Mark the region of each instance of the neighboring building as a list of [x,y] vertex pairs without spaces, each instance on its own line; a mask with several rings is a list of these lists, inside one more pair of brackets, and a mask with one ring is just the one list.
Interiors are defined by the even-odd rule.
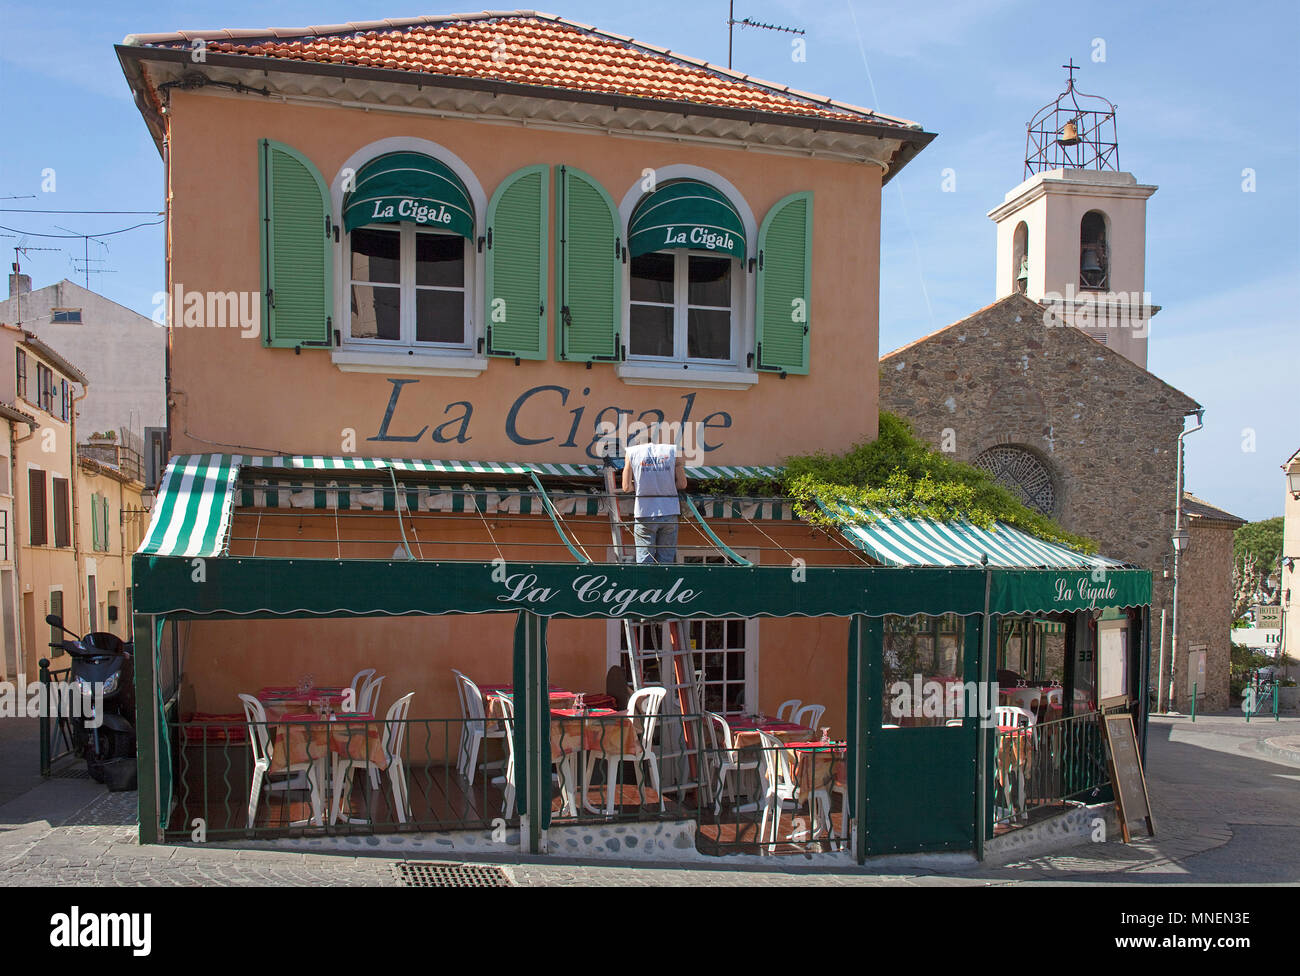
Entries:
[[987,214],[997,223],[996,297],[1019,293],[1050,306],[1062,324],[1075,326],[1145,369],[1150,319],[1158,310],[1145,299],[1146,202],[1158,187],[1138,183],[1133,174],[1119,171],[1113,103],[1075,90],[1072,70],[1066,91],[1031,120],[1025,181],[1007,193],[1003,203]]
[[165,381],[167,330],[149,318],[66,279],[32,291],[29,275],[10,273],[8,298],[0,302],[0,319],[33,333],[68,360],[84,365],[93,381],[93,395],[78,403],[78,428],[85,440],[97,433],[115,432],[117,442],[143,456],[150,486],[155,472],[166,460],[165,435],[166,424]]
[[[1113,105],[1075,91],[1072,78],[1065,92],[1030,122],[1025,182],[1008,193],[1004,204],[988,214],[997,224],[996,302],[955,323],[880,358],[880,408],[909,420],[918,435],[955,458],[985,469],[1032,507],[1056,519],[1065,529],[1098,541],[1101,551],[1153,571],[1153,615],[1172,611],[1172,549],[1180,440],[1187,416],[1203,413],[1199,403],[1147,371],[1147,321],[1155,309],[1145,304],[1145,200],[1156,190],[1117,170]],[[1163,635],[1167,673],[1171,640],[1157,619],[1152,636],[1151,681],[1160,665]],[[1091,106],[1082,117],[1070,99],[1073,94]],[[1108,314],[1113,313],[1102,328],[1084,315]],[[1219,582],[1230,599],[1232,568]],[[1086,121],[1089,140],[1076,139]],[[1226,701],[1227,665],[1221,681]],[[1209,665],[1218,668],[1217,650]]]
[[[0,325],[0,361],[14,364],[0,371],[0,403],[16,405],[8,420],[7,484],[13,486],[5,516],[12,519],[11,540],[17,600],[18,651],[14,655],[14,672],[34,681],[40,659],[49,656],[52,630],[43,618],[50,613],[61,615],[68,628],[80,634],[91,629],[92,618],[103,629],[129,639],[129,620],[122,614],[129,599],[129,547],[123,550],[123,529],[128,526],[138,539],[144,511],[141,481],[97,464],[87,465],[78,457],[76,414],[86,395],[88,380],[83,372],[32,333]],[[108,614],[109,592],[114,593],[118,613]],[[0,607],[7,605],[6,591],[0,593]],[[108,549],[100,548],[100,538],[108,539]],[[6,571],[0,558],[0,575]]]
[[1296,451],[1282,467],[1284,472],[1284,522],[1281,558],[1280,607],[1280,624],[1282,632],[1281,653],[1300,660],[1300,608],[1300,451]]
[[14,485],[21,482],[13,462],[15,446],[32,435],[38,425],[32,414],[14,405],[14,390],[8,387],[0,401],[0,417],[4,422],[0,430],[0,444],[3,448],[3,455],[0,459],[0,625],[3,629],[2,648],[0,655],[0,679],[12,681],[23,671],[23,645],[19,623],[19,593],[17,572],[19,540],[18,509]]
[[1067,530],[1097,540],[1101,551],[1153,571],[1153,668],[1159,665],[1159,611],[1172,609],[1172,579],[1163,578],[1172,547],[1178,440],[1186,416],[1202,409],[1194,400],[1117,353],[1076,330],[1044,327],[1045,307],[1024,296],[1012,295],[926,337],[885,355],[880,361],[880,408],[906,418],[919,436],[956,459],[986,469],[1030,506],[1056,519]]
[[1194,689],[1198,710],[1221,711],[1229,707],[1230,654],[1233,635],[1232,579],[1234,558],[1233,534],[1245,521],[1185,491],[1183,495],[1183,512],[1190,539],[1179,560],[1177,640],[1172,682],[1173,694],[1168,707],[1176,711],[1189,711]]

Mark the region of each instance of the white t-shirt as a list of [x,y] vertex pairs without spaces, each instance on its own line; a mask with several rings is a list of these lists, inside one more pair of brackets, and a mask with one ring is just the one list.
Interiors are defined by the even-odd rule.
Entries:
[[625,464],[631,473],[636,493],[634,516],[638,518],[680,514],[680,508],[676,484],[676,472],[677,450],[675,446],[649,443],[630,446],[626,451]]

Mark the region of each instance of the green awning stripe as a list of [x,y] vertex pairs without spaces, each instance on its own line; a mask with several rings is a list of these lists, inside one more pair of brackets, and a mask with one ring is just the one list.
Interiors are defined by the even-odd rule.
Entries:
[[[930,519],[907,519],[892,517],[884,513],[870,513],[841,504],[844,515],[840,533],[883,564],[894,566],[926,566],[957,567],[982,565],[982,557],[987,556],[989,565],[1001,568],[1068,568],[1107,569],[1124,567],[1122,562],[1098,556],[1090,556],[1034,537],[1004,523],[998,523],[992,531],[965,521],[941,522]],[[827,511],[834,511],[836,506],[828,506]]]
[[744,224],[736,209],[719,190],[699,181],[681,180],[662,185],[637,205],[629,222],[629,248],[632,258],[655,251],[674,249],[708,250],[728,254],[742,260],[747,256]]
[[409,222],[431,230],[449,231],[472,240],[474,236],[474,207],[468,191],[459,177],[445,164],[431,157],[412,152],[397,152],[383,155],[369,162],[357,172],[355,187],[345,198],[343,209],[345,230],[350,232],[357,227],[369,224]]

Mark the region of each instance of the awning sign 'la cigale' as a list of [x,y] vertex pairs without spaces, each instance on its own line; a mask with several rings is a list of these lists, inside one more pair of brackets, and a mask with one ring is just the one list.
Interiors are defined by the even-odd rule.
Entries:
[[[547,383],[522,391],[509,407],[504,420],[504,433],[513,443],[525,446],[548,444],[562,448],[583,449],[588,459],[601,460],[601,446],[622,421],[649,423],[678,423],[683,430],[688,423],[698,424],[698,449],[707,454],[723,447],[723,432],[731,428],[734,420],[728,411],[715,411],[705,414],[697,405],[697,392],[685,393],[671,409],[650,408],[640,411],[614,404],[597,407],[582,400],[590,395],[590,388],[577,389]],[[468,399],[444,404],[440,413],[431,404],[405,401],[398,405],[405,387],[420,380],[388,378],[392,388],[376,433],[366,439],[375,442],[412,443],[427,439],[439,444],[471,442],[474,406]]]

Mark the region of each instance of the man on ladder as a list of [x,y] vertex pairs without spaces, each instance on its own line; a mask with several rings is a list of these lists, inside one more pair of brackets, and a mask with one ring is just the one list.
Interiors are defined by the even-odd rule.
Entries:
[[622,479],[623,492],[635,492],[634,523],[633,529],[637,563],[675,563],[680,507],[678,492],[687,487],[684,459],[674,444],[661,444],[647,439],[647,443],[631,445],[626,448]]

